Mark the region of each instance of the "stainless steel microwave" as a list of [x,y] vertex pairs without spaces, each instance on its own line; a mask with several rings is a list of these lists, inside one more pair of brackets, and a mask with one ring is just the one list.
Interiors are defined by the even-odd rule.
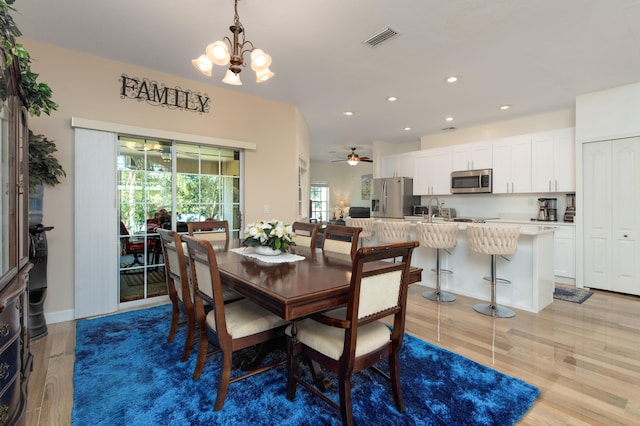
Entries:
[[455,171],[451,173],[451,194],[477,193],[492,193],[492,169],[481,169],[477,170]]

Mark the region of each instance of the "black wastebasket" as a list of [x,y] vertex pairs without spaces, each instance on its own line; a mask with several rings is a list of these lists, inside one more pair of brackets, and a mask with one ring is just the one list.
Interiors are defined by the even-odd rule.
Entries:
[[47,262],[48,252],[46,232],[53,229],[53,227],[46,227],[41,224],[29,227],[30,237],[30,262],[34,265],[29,274],[28,290],[29,306],[28,325],[30,340],[34,340],[47,335],[47,326],[44,314],[44,305],[47,289]]

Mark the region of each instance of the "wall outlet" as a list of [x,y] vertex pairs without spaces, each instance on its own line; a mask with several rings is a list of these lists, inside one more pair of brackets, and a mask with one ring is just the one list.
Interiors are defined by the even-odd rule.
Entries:
[[263,208],[263,213],[267,214],[268,212],[269,214],[269,207],[268,205],[264,205]]

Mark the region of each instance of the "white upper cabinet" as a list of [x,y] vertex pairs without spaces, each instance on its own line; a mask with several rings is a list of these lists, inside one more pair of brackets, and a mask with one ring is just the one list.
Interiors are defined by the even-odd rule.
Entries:
[[415,152],[404,153],[382,156],[381,159],[381,178],[390,177],[408,177],[413,178],[414,173],[413,172],[414,162],[413,157]]
[[537,133],[532,135],[531,149],[532,175],[532,192],[575,192],[575,135],[574,128],[568,128],[559,130]]
[[473,143],[457,145],[452,147],[452,171],[458,171],[466,170],[487,169],[492,168],[493,163],[492,146],[492,142],[480,142],[476,143]]
[[493,193],[524,193],[531,192],[531,137],[528,135],[519,136],[501,139],[493,142]]
[[443,195],[450,194],[450,177],[452,169],[452,152],[450,148],[436,148],[415,152],[413,157],[414,163],[413,168],[414,172],[413,191],[413,195]]

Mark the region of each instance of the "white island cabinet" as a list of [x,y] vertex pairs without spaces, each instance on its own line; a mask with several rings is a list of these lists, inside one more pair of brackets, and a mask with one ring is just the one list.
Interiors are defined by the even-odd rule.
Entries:
[[[511,281],[509,284],[498,283],[496,291],[497,304],[537,313],[553,302],[554,282],[554,227],[526,225],[522,226],[517,251],[508,257],[509,261],[497,255],[497,276]],[[441,289],[446,292],[468,296],[484,301],[490,301],[491,290],[490,283],[482,278],[490,276],[490,256],[473,252],[470,248],[467,236],[465,223],[459,223],[458,239],[456,247],[447,251],[441,249],[441,268],[452,270],[453,274],[442,274],[441,279]],[[414,250],[411,265],[423,268],[422,280],[419,285],[435,288],[435,266],[436,250],[421,245]],[[411,240],[418,240],[416,226],[412,224],[410,236]],[[379,244],[375,236],[366,245]]]

